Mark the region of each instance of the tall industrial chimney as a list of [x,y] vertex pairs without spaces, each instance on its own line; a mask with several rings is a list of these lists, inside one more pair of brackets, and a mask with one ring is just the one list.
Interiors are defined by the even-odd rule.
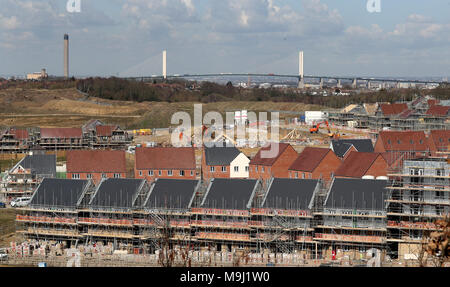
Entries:
[[166,50],[164,50],[163,53],[163,78],[166,79],[167,75],[167,71],[166,67],[167,69],[166,60]]
[[67,79],[69,76],[69,38],[68,34],[65,34],[64,37],[64,77]]
[[304,77],[303,60],[303,51],[300,51],[299,54],[299,79],[298,88],[304,88]]

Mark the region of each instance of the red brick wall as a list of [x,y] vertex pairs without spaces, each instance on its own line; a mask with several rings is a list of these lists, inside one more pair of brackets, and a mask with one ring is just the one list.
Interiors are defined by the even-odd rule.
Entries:
[[297,158],[298,157],[298,153],[289,145],[280,156],[276,161],[272,167],[272,171],[273,177],[282,178],[288,178],[289,176],[288,169]]
[[[312,173],[309,172],[297,171],[290,170],[289,173],[289,177],[295,179],[295,178],[300,179],[311,179],[312,177]],[[297,177],[295,177],[295,175],[297,172]]]
[[[180,176],[180,170],[178,169],[173,169],[172,172],[172,176],[169,176],[168,173],[169,170],[165,170],[165,169],[161,170],[161,175],[159,175],[159,170],[153,170],[153,177],[148,174],[149,170],[140,170],[135,169],[135,178],[140,179],[147,179],[147,181],[152,182],[153,182],[155,178],[159,178],[178,179],[196,179],[196,173],[195,169],[190,169],[184,170],[185,174],[184,176]],[[142,172],[142,175],[139,174],[140,171]],[[192,174],[191,176],[191,172],[192,170]]]
[[[249,165],[249,178],[252,179],[260,179],[258,178],[265,179],[269,179],[272,177],[272,173],[271,172],[272,168],[270,166],[254,165]],[[258,169],[258,171],[256,171],[256,166]],[[264,172],[261,170],[264,169]]]
[[327,181],[331,180],[331,173],[335,174],[334,173],[341,163],[341,161],[334,153],[334,152],[330,150],[315,169],[312,174],[312,178],[314,179],[318,179],[322,177],[325,181]]
[[[88,179],[86,175],[90,174],[92,175],[92,179],[94,183],[94,184],[98,184],[101,180],[102,176],[103,173],[71,173],[67,173],[66,176],[67,179],[72,179],[72,175],[74,174],[78,174],[80,175],[79,179]],[[106,174],[106,178],[114,178],[114,174],[116,173],[105,173],[103,174]],[[124,172],[119,174],[121,175],[121,178],[126,178],[126,173]]]
[[202,173],[203,179],[208,180],[212,178],[230,178],[230,166],[226,166],[226,172],[222,172],[222,166],[214,166],[214,172],[211,172],[211,166],[206,165],[205,152],[203,148],[202,155]]
[[387,171],[388,165],[385,159],[380,155],[377,158],[365,174],[366,175],[372,175],[376,177],[379,176],[387,176]]
[[[263,179],[270,179],[271,177],[282,178],[288,178],[289,174],[288,169],[296,159],[298,155],[296,151],[289,145],[281,154],[272,166],[264,166],[258,165],[258,171],[255,170],[255,165],[249,164],[249,178],[256,179],[260,178]],[[262,172],[262,167],[264,167],[264,172]]]
[[330,150],[315,169],[311,172],[289,170],[289,178],[295,178],[295,173],[297,173],[299,179],[317,179],[321,178],[327,181],[331,180],[331,173],[335,174],[334,173],[336,169],[340,166],[341,160],[335,155],[333,151]]

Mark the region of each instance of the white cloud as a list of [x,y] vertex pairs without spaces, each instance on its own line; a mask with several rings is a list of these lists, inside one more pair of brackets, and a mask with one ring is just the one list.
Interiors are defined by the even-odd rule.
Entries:
[[20,23],[16,16],[6,17],[1,14],[0,15],[0,29],[11,30],[16,29],[19,25]]

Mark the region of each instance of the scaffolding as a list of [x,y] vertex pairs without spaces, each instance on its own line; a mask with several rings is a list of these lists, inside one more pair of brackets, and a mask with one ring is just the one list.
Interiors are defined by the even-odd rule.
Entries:
[[450,212],[450,175],[450,166],[446,159],[442,158],[424,158],[422,159],[408,160],[404,161],[403,168],[400,172],[389,174],[391,178],[391,185],[386,190],[387,198],[386,202],[388,240],[393,257],[407,258],[416,256],[420,247],[422,241],[429,232],[438,230],[434,223],[437,219],[441,219]]

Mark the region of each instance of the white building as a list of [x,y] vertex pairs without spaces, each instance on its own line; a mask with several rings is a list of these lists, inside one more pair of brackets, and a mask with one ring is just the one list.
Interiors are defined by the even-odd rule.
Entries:
[[305,121],[307,124],[311,124],[315,123],[320,122],[327,119],[328,117],[328,112],[320,111],[305,111]]

